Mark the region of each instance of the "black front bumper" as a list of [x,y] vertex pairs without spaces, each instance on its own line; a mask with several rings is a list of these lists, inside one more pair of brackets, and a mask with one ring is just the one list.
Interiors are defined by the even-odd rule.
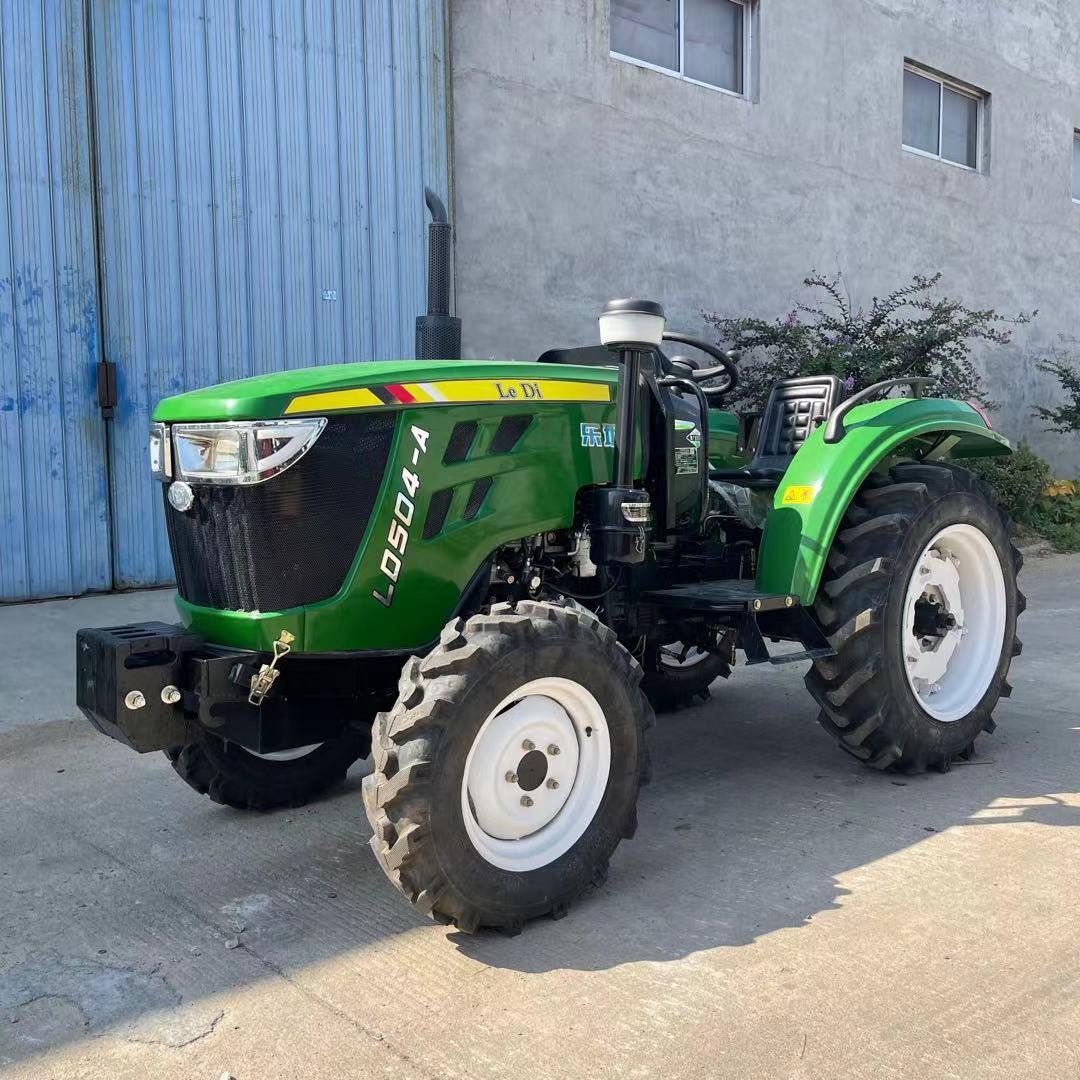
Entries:
[[[268,654],[212,646],[180,625],[148,623],[115,627],[82,629],[77,632],[77,705],[97,730],[142,753],[173,748],[189,741],[192,725],[202,725],[215,734],[258,753],[271,753],[337,737],[348,725],[370,721],[371,713],[360,700],[371,695],[355,666],[327,661],[288,660],[272,692],[259,707],[247,702],[251,677],[268,658]],[[179,700],[172,704],[167,698],[170,687],[179,691]]]

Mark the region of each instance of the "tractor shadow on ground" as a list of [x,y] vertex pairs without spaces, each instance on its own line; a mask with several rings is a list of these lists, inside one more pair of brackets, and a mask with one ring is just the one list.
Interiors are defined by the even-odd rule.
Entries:
[[[534,973],[558,969],[596,971],[638,961],[674,961],[698,951],[744,946],[773,931],[800,927],[842,903],[851,890],[840,883],[845,875],[955,828],[1019,822],[1058,826],[1080,826],[1080,807],[1043,791],[1072,792],[1080,774],[1080,736],[1072,729],[1053,733],[1060,750],[1050,788],[1031,790],[1030,727],[1066,726],[1065,716],[1032,718],[1010,704],[1001,706],[999,733],[979,740],[979,756],[943,775],[906,776],[871,772],[842,754],[815,722],[813,707],[804,700],[801,681],[784,679],[785,693],[760,691],[756,680],[740,686],[735,678],[715,686],[710,703],[659,717],[653,748],[656,780],[641,793],[637,836],[617,851],[607,884],[581,900],[563,921],[539,920],[512,941],[492,934],[451,935],[460,950],[487,965]],[[785,709],[762,716],[765,700],[774,708],[782,695]],[[1040,783],[1045,781],[1045,758],[1039,761]]]

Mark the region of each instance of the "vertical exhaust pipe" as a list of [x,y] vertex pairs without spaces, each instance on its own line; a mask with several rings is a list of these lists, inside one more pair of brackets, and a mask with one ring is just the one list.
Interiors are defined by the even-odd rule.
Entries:
[[417,360],[461,359],[461,320],[450,315],[450,260],[451,228],[443,201],[430,189],[425,187],[425,201],[432,220],[428,227],[427,280],[427,313],[416,318],[415,327],[415,356]]

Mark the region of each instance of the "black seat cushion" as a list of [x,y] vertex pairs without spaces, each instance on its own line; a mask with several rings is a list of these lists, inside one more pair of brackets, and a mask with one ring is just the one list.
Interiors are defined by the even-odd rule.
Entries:
[[715,470],[710,474],[713,479],[761,487],[773,485],[781,479],[792,458],[818,426],[823,423],[843,397],[844,391],[842,381],[836,376],[823,375],[794,378],[775,383],[771,391],[762,418],[753,458],[745,468],[732,470]]

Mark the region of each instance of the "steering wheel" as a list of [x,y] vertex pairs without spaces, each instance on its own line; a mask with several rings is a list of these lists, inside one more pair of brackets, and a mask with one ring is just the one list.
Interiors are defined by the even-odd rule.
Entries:
[[723,350],[709,342],[683,334],[671,331],[664,331],[663,340],[687,345],[706,354],[719,362],[717,366],[706,368],[692,368],[684,361],[678,367],[688,372],[688,377],[696,383],[703,383],[715,378],[724,376],[726,381],[714,386],[704,386],[700,388],[706,397],[715,398],[723,397],[735,389],[739,381],[739,371],[736,365],[740,355],[736,350]]

